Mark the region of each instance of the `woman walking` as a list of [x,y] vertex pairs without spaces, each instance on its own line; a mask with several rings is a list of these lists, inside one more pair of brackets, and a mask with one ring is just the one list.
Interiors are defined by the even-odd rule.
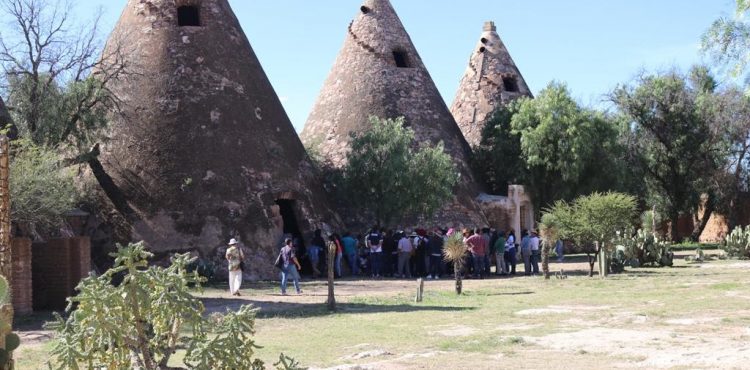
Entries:
[[300,277],[298,272],[301,268],[296,256],[292,239],[287,238],[285,241],[285,246],[281,249],[280,256],[282,261],[281,274],[281,291],[282,295],[287,295],[286,291],[288,280],[292,279],[297,295],[302,293],[299,284]]
[[231,239],[229,243],[229,247],[226,252],[225,257],[228,262],[229,280],[229,284],[230,294],[233,296],[240,296],[240,287],[243,279],[242,262],[244,259],[244,254],[239,246],[239,242],[235,239]]

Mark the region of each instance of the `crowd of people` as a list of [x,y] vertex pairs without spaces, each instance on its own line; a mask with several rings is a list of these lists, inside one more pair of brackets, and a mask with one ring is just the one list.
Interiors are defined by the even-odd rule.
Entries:
[[[454,265],[444,262],[443,249],[448,238],[458,232],[462,232],[463,242],[467,252],[463,270],[459,272],[465,278],[483,279],[492,275],[509,277],[517,275],[517,264],[523,263],[523,274],[527,276],[539,274],[539,264],[541,259],[539,235],[536,231],[523,230],[517,243],[515,230],[504,231],[485,228],[457,230],[445,228],[427,229],[418,228],[410,232],[387,230],[374,227],[366,233],[357,235],[347,232],[342,235],[332,233],[324,236],[322,230],[317,230],[307,246],[298,238],[287,237],[276,261],[276,266],[281,272],[281,291],[285,296],[288,282],[292,281],[298,294],[302,293],[299,286],[300,277],[303,273],[315,278],[324,276],[323,271],[327,271],[327,252],[334,251],[333,265],[336,278],[351,277],[358,278],[369,277],[374,279],[389,278],[422,278],[438,280],[447,276],[454,276]],[[237,241],[233,239],[226,254],[230,269],[230,289],[232,294],[239,295],[238,271],[240,267],[238,260],[242,259],[235,247]]]

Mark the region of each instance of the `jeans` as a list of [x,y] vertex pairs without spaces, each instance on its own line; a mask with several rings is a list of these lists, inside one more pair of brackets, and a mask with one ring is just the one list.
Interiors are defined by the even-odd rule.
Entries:
[[533,250],[531,256],[531,261],[532,273],[535,274],[539,274],[539,264],[541,257],[540,251],[538,250]]
[[516,274],[517,256],[516,251],[516,247],[512,248],[509,248],[505,253],[507,266],[505,267],[510,269],[510,273],[511,275],[515,275]]
[[491,254],[486,254],[484,260],[484,274],[485,276],[489,276],[491,273]]
[[442,274],[441,268],[442,266],[442,256],[436,255],[431,255],[430,258],[430,272],[429,270],[430,275],[437,278],[438,277]]
[[522,254],[524,265],[524,270],[526,275],[530,275],[532,273],[531,262],[531,250],[529,249],[522,249]]
[[297,293],[301,292],[299,285],[300,276],[295,265],[290,264],[282,268],[281,275],[281,290],[282,294],[286,294],[286,291],[288,279],[292,279],[295,288]]
[[342,266],[341,268],[342,255],[341,253],[337,253],[335,257],[335,261],[334,265],[335,275],[338,277],[342,277]]
[[241,269],[237,269],[239,270],[229,271],[229,285],[230,293],[233,294],[238,293],[243,279],[243,273]]
[[473,264],[474,268],[474,276],[477,277],[483,277],[484,275],[484,267],[485,261],[484,263],[485,258],[484,255],[472,255]]
[[397,274],[402,277],[406,276],[411,278],[411,274],[409,262],[411,254],[410,252],[400,252],[398,256],[398,267]]
[[555,248],[557,256],[557,261],[559,262],[563,262],[564,260],[564,244],[560,241],[558,241],[555,246]]
[[350,253],[352,254],[347,254],[347,261],[349,265],[352,276],[356,276],[359,274],[358,267],[357,254],[355,253]]
[[377,277],[382,276],[382,252],[374,252],[370,254],[372,276]]
[[319,266],[319,258],[321,250],[321,248],[317,246],[312,246],[308,248],[308,254],[312,267],[314,277],[316,275],[320,275]]

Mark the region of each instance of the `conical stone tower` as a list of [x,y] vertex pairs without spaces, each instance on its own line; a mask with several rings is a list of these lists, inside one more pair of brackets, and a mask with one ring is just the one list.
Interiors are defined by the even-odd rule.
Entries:
[[532,97],[532,94],[506,47],[497,32],[494,22],[486,22],[481,36],[470,58],[469,65],[461,82],[451,109],[452,114],[460,127],[466,139],[472,147],[480,144],[482,131],[487,122],[498,108],[517,98],[524,96]]
[[398,16],[388,0],[366,0],[349,26],[344,44],[307,121],[301,136],[303,141],[309,146],[315,147],[333,166],[342,167],[350,150],[350,134],[363,132],[369,128],[369,117],[394,118],[401,116],[405,117],[406,122],[415,132],[416,139],[420,144],[444,142],[446,151],[451,155],[462,176],[460,183],[455,190],[456,202],[428,221],[446,225],[484,226],[487,222],[474,201],[479,192],[469,168],[470,148],[461,133]]
[[314,229],[339,222],[328,207],[321,183],[316,179],[302,144],[229,5],[227,0],[129,0],[105,48],[104,60],[109,63],[119,56],[128,70],[125,76],[109,85],[121,102],[122,111],[111,124],[110,140],[102,148],[100,169],[93,171],[112,204],[127,221],[134,240],[145,240],[154,251],[194,249],[206,257],[217,258],[219,266],[225,266],[222,253],[229,238],[239,238],[246,248],[247,264],[246,278],[267,278],[275,276],[273,262],[285,233],[309,235]]

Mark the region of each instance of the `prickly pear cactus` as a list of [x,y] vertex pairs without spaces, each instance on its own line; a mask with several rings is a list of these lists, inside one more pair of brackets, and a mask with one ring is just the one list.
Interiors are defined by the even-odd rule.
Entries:
[[7,280],[4,276],[0,275],[0,306],[7,304],[10,304],[10,300],[11,288]]
[[6,278],[0,275],[0,370],[13,370],[12,352],[20,346],[20,339],[17,334],[12,333],[12,325],[13,311],[11,303],[11,288]]
[[746,228],[739,226],[732,231],[725,239],[724,243],[722,244],[721,248],[729,257],[738,258],[750,258],[750,226]]

